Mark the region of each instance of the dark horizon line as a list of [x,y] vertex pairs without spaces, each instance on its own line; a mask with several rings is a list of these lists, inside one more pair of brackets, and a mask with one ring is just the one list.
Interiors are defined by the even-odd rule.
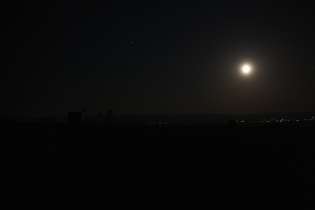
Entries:
[[[315,111],[311,111],[309,110],[307,111],[269,111],[263,112],[239,113],[188,113],[177,113],[173,114],[151,113],[121,113],[115,114],[115,112],[113,112],[114,117],[115,116],[208,116],[212,115],[215,116],[225,116],[245,116],[256,115],[275,114],[279,115],[284,114],[284,115],[289,114],[315,114]],[[49,114],[45,115],[37,115],[29,116],[15,115],[17,116],[11,115],[6,115],[4,114],[0,115],[0,120],[5,119],[15,119],[32,118],[51,117],[62,118],[66,118],[68,113],[67,111],[64,115]],[[86,116],[89,116],[106,115],[106,112],[96,112],[90,115],[88,111]],[[68,111],[71,112],[79,112],[84,113],[83,111]]]

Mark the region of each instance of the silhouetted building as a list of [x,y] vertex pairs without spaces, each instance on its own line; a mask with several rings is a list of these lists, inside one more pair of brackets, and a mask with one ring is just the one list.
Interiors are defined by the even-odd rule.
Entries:
[[230,120],[226,123],[226,127],[232,128],[237,127],[237,125],[235,121],[234,120]]
[[67,121],[68,125],[73,125],[71,126],[79,125],[81,124],[82,118],[82,112],[68,112],[68,119]]
[[153,126],[167,126],[168,124],[168,122],[166,121],[150,121],[149,124]]
[[107,114],[104,118],[103,116],[103,122],[106,124],[108,124],[114,119],[113,114],[114,111],[110,109],[107,110]]

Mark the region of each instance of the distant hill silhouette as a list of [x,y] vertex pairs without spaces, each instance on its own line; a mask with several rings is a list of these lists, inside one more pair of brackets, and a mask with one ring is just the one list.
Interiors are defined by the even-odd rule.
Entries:
[[[216,125],[220,126],[224,125],[231,120],[239,121],[242,120],[253,120],[278,119],[284,118],[287,119],[301,119],[309,117],[315,116],[315,112],[266,112],[264,113],[255,113],[244,115],[222,114],[171,114],[167,115],[155,114],[145,114],[125,115],[121,114],[115,115],[115,119],[111,123],[111,125],[159,125],[166,124],[170,126],[176,126],[180,125],[189,126],[205,126]],[[91,122],[97,123],[102,123],[101,118],[91,116],[90,119],[92,119]]]
[[[97,114],[91,114],[82,116],[82,120],[84,124],[106,124],[116,126],[226,126],[229,121],[233,120],[237,125],[241,121],[259,121],[269,119],[290,119],[295,120],[309,118],[314,118],[315,114],[315,110],[314,112],[271,112],[253,113],[244,115],[224,114],[165,114],[167,115],[159,114],[116,114],[110,118],[110,123],[108,123],[108,116],[101,113]],[[24,121],[26,122],[31,121],[38,122],[42,122],[41,118],[31,118],[27,119],[21,118],[22,119],[5,116],[7,117],[0,117],[1,122],[16,121]],[[54,122],[59,123],[67,123],[67,116],[62,117],[54,117]],[[312,123],[315,124],[315,121]]]

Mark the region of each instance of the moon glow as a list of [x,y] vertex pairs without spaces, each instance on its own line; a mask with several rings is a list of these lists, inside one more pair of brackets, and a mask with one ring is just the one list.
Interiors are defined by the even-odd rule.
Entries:
[[241,69],[242,73],[246,75],[250,73],[251,71],[251,66],[247,64],[246,64],[242,66]]

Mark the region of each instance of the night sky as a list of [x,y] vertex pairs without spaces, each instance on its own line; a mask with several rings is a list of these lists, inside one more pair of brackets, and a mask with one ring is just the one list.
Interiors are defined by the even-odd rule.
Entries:
[[[221,1],[142,1],[88,1],[84,4],[77,1],[54,1],[49,4],[45,1],[41,3],[17,2],[2,3],[2,49],[4,53],[0,72],[1,111],[0,116],[24,117],[29,116],[66,116],[67,111],[80,111],[87,108],[91,114],[113,109],[115,114],[201,114],[214,113],[243,114],[259,112],[315,111],[315,11],[313,6],[302,1],[283,1],[282,3],[262,1]],[[241,74],[240,68],[243,63],[251,64],[252,70],[248,75]]]

